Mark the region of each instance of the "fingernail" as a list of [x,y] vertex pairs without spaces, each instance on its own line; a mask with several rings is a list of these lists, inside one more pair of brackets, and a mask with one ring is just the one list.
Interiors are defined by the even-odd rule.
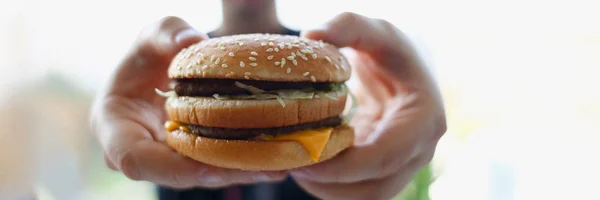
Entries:
[[271,179],[272,178],[267,175],[262,173],[260,173],[258,174],[253,175],[253,180],[258,181],[267,181]]
[[220,176],[210,175],[206,175],[208,176],[201,177],[200,180],[201,182],[210,183],[215,183],[222,182],[223,180]]
[[201,33],[192,28],[190,28],[179,32],[176,36],[175,38],[175,42],[179,44],[183,42],[182,41],[188,38],[190,38],[196,36],[200,36],[201,34]]

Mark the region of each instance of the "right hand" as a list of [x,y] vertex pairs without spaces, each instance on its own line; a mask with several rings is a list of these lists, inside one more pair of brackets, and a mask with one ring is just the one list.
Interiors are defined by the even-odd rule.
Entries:
[[167,17],[145,29],[118,67],[106,88],[106,91],[100,94],[95,101],[91,118],[92,131],[95,135],[103,149],[106,163],[112,169],[121,171],[124,175],[131,179],[149,181],[160,185],[177,188],[202,187],[221,187],[241,183],[251,183],[283,180],[286,175],[282,172],[251,172],[214,167],[190,159],[180,155],[167,146],[164,141],[166,130],[162,127],[167,117],[164,110],[165,98],[155,94],[155,89],[168,90],[169,79],[167,75],[167,70],[171,61],[180,50],[192,44],[208,38],[205,34],[197,32],[184,21],[175,17]]

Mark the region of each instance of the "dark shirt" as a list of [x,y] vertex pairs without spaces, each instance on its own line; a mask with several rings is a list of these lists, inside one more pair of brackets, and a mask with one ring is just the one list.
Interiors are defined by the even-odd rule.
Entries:
[[[285,181],[278,183],[265,183],[249,185],[243,185],[231,186],[226,188],[214,189],[198,188],[183,190],[178,190],[169,188],[161,187],[158,188],[159,200],[239,200],[311,200],[316,199],[299,187],[291,177],[288,177]],[[286,28],[278,34],[290,35],[294,35],[298,36],[300,33],[296,31]],[[217,37],[212,33],[208,33],[209,37]]]

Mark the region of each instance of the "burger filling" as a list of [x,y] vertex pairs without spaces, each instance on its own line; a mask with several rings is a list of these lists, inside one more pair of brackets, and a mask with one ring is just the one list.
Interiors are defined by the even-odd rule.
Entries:
[[202,96],[207,97],[211,97],[215,94],[222,96],[249,95],[255,94],[261,91],[256,91],[248,90],[247,87],[253,87],[266,92],[298,90],[299,91],[319,91],[328,92],[335,88],[335,83],[319,82],[321,83],[303,82],[282,82],[264,81],[244,80],[246,81],[227,79],[179,79],[175,81],[174,87],[175,93],[179,96],[187,96],[198,97]]
[[263,81],[220,79],[178,79],[174,81],[173,91],[163,92],[157,89],[157,93],[166,97],[176,97],[180,96],[195,97],[212,97],[218,99],[253,99],[258,100],[275,99],[285,108],[285,101],[282,99],[315,99],[324,98],[337,99],[341,92],[344,94],[348,93],[353,98],[351,111],[347,115],[330,117],[319,121],[301,124],[287,126],[267,128],[241,129],[214,127],[210,127],[192,124],[182,124],[172,121],[168,121],[165,125],[168,131],[172,131],[178,129],[190,134],[196,135],[208,138],[231,140],[256,140],[279,141],[297,141],[307,150],[314,161],[318,160],[334,128],[339,126],[343,123],[348,122],[351,118],[356,106],[354,96],[346,90],[344,83],[340,83],[322,82],[318,83],[312,82],[285,82]]
[[330,127],[335,127],[339,126],[343,122],[340,116],[336,116],[334,117],[330,117],[319,121],[288,126],[268,128],[248,129],[216,128],[218,127],[208,127],[197,125],[186,125],[188,128],[190,133],[192,134],[210,138],[218,139],[239,140],[259,140],[280,135],[292,133],[304,130],[316,129]]

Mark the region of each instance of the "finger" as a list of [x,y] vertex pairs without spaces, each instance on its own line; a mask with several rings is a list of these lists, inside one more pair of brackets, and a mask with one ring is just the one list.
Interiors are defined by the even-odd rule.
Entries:
[[[390,23],[384,20],[368,18],[354,13],[342,13],[318,28],[306,31],[302,33],[303,37],[318,40],[322,40],[340,47],[351,47],[361,52],[365,52],[377,62],[385,67],[386,69],[368,68],[373,71],[386,70],[375,74],[384,77],[391,77],[403,83],[403,87],[431,87],[433,83],[422,62],[407,36]],[[353,66],[356,67],[364,67],[362,66]]]
[[[158,88],[164,90],[168,90],[168,82],[167,69],[171,61],[175,56],[182,49],[207,38],[206,34],[196,31],[187,23],[181,19],[176,17],[166,17],[161,20],[149,26],[143,30],[134,45],[118,68],[109,88],[109,93],[125,96],[129,96],[133,95],[137,98],[152,98],[156,97],[154,88]],[[134,93],[131,91],[139,91],[139,93]]]
[[107,155],[108,154],[104,154],[104,156],[103,154],[104,160],[107,166],[108,167],[113,170],[118,170],[118,169],[110,159]]
[[[428,145],[428,140],[432,140],[431,134],[443,130],[436,127],[435,121],[425,112],[418,109],[408,109],[405,107],[413,107],[412,103],[403,104],[398,107],[389,107],[391,115],[384,116],[377,127],[368,136],[363,143],[358,143],[353,147],[343,152],[337,156],[327,161],[292,171],[291,175],[309,179],[319,182],[334,182],[341,183],[356,182],[385,177],[395,172],[410,160],[417,156],[422,152],[428,150],[433,147]],[[410,102],[420,102],[419,98],[413,98]],[[402,112],[395,110],[403,110]]]
[[224,169],[210,166],[190,159],[182,156],[174,151],[164,144],[153,141],[148,134],[140,133],[143,128],[135,123],[125,123],[121,120],[121,125],[115,126],[107,130],[109,137],[113,140],[107,142],[107,151],[110,159],[124,175],[133,180],[143,180],[152,182],[161,185],[180,188],[185,188],[195,186],[222,186],[239,183],[248,183],[272,181],[279,180],[284,177],[284,173],[272,172],[250,172],[235,170]]
[[428,155],[424,155],[421,159],[414,159],[408,163],[401,169],[390,175],[381,179],[370,180],[353,183],[322,183],[300,178],[295,179],[300,185],[312,194],[317,196],[322,199],[387,199],[391,199],[399,193],[412,179],[418,171],[420,169],[428,162]]

